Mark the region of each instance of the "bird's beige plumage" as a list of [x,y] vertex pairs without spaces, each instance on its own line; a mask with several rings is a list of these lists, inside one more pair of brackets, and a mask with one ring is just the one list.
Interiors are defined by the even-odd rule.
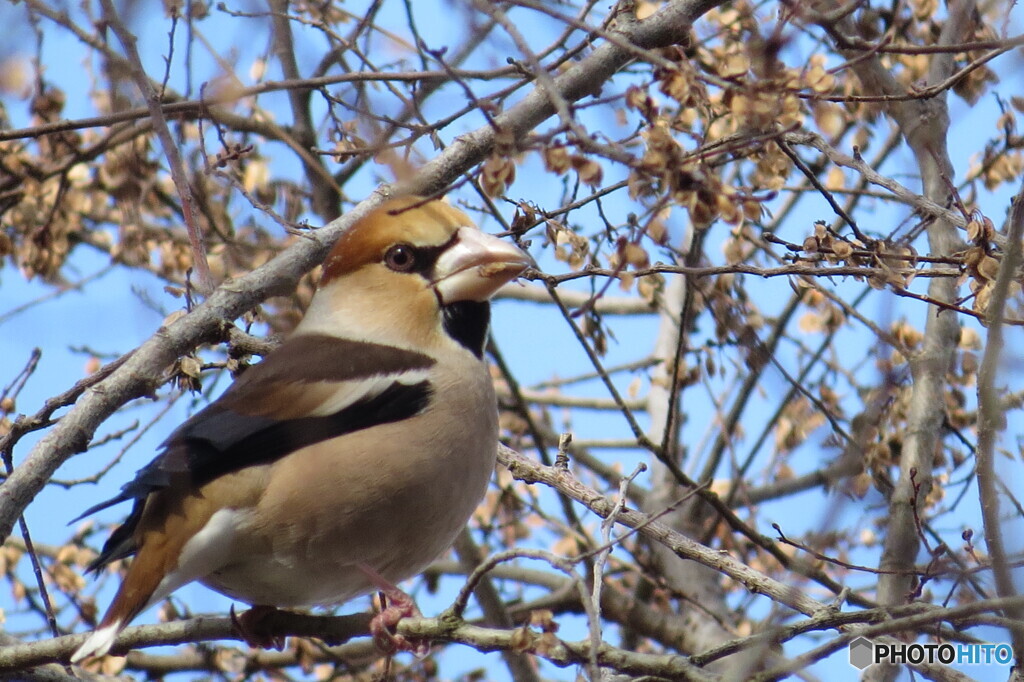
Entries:
[[117,594],[93,635],[74,654],[73,661],[107,652],[121,629],[144,609],[187,582],[198,581],[249,604],[291,607],[336,604],[373,590],[379,580],[396,583],[415,575],[449,547],[483,494],[494,466],[497,432],[495,398],[483,355],[490,296],[529,265],[529,257],[512,245],[479,232],[464,213],[444,203],[411,197],[388,202],[346,231],[325,262],[321,283],[301,324],[283,345],[244,373],[223,396],[171,433],[161,454],[109,503],[134,500],[133,512],[105,546],[94,567],[135,555]]

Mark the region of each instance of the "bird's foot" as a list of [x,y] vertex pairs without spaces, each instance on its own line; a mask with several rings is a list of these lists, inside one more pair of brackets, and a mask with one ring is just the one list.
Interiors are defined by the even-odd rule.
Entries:
[[260,632],[268,617],[279,610],[275,607],[263,605],[255,605],[240,615],[236,615],[233,604],[230,609],[230,618],[235,629],[244,642],[251,647],[266,649],[283,650],[287,638],[280,636],[272,636]]
[[370,629],[373,640],[378,649],[389,655],[399,651],[409,651],[421,659],[426,657],[430,650],[429,640],[412,640],[394,632],[394,628],[402,618],[423,616],[410,596],[364,563],[357,566],[379,591],[381,611],[371,619]]
[[381,611],[371,619],[370,629],[373,640],[378,649],[389,655],[399,651],[409,651],[422,660],[430,653],[430,644],[429,640],[410,639],[394,632],[393,629],[403,618],[423,616],[410,596],[396,587],[379,592]]

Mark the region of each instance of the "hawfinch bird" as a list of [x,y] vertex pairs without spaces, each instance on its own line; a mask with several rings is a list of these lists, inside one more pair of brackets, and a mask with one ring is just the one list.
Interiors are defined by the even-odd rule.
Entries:
[[124,523],[111,536],[90,568],[97,571],[111,562],[134,555],[120,588],[98,627],[72,657],[72,662],[107,653],[119,632],[143,610],[192,580],[251,605],[282,607],[333,605],[413,577],[449,548],[485,492],[495,464],[497,439],[496,401],[484,356],[492,295],[533,263],[520,248],[479,231],[464,213],[444,203],[412,197],[389,201],[345,232],[325,261],[322,278],[302,322],[281,346],[244,372],[222,396],[178,427],[163,444],[161,453],[112,499],[88,510],[83,516],[128,499],[135,505]]

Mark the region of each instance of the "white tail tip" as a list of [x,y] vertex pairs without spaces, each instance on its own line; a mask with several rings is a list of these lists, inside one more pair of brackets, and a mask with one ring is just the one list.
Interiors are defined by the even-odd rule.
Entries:
[[93,656],[103,656],[109,651],[121,629],[121,625],[120,621],[116,621],[112,624],[98,629],[94,631],[71,657],[70,662],[76,664],[88,657]]

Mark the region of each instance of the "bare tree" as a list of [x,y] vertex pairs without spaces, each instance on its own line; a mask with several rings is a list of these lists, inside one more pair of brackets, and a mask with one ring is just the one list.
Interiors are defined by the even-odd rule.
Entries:
[[[501,652],[485,677],[732,680],[851,675],[850,645],[1006,643],[1024,653],[1024,602],[1014,582],[1021,562],[1020,430],[1011,414],[1024,402],[1012,349],[1019,344],[1024,139],[1015,130],[1024,99],[1000,91],[999,76],[1013,80],[1013,53],[1023,44],[1009,3],[920,0],[898,2],[534,1],[162,3],[25,1],[5,8],[5,19],[30,39],[4,47],[0,141],[0,326],[18,344],[0,368],[1,564],[9,587],[0,676],[57,681],[78,675],[315,678],[467,679],[475,673],[448,651]],[[385,197],[409,193],[448,197],[490,231],[505,232],[536,256],[539,268],[503,293],[489,353],[498,390],[503,439],[493,486],[451,555],[421,579],[428,590],[444,579],[447,609],[439,617],[402,620],[397,630],[436,642],[431,660],[384,659],[366,636],[369,615],[275,614],[267,634],[292,636],[283,652],[245,648],[227,616],[195,617],[201,606],[177,599],[159,612],[161,623],[128,627],[111,655],[74,670],[66,665],[123,562],[101,577],[99,593],[81,576],[116,516],[65,528],[80,509],[42,510],[48,491],[116,485],[150,457],[146,434],[169,432],[183,402],[198,408],[291,330],[311,296],[319,263],[338,236]],[[83,378],[55,376],[37,349],[42,330],[18,324],[20,314],[47,310],[73,295],[101,322],[110,272],[139,277],[138,299],[158,323],[149,338],[109,340],[115,351],[76,346],[88,369]],[[908,669],[929,679],[969,679],[972,670],[936,660],[872,663],[863,676],[891,680]],[[26,386],[45,377],[49,399],[26,405]],[[2,295],[21,276],[32,282],[24,299]],[[57,471],[79,453],[88,476]],[[147,646],[182,644],[173,653],[147,653]]]

